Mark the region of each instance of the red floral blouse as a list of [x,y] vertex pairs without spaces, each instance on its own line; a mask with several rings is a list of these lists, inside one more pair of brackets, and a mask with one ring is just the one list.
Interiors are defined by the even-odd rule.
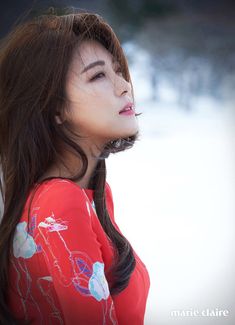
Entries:
[[[139,325],[143,324],[147,298],[150,285],[150,281],[147,269],[135,252],[136,266],[131,276],[129,284],[120,294],[112,296],[109,291],[109,284],[111,280],[106,274],[112,262],[114,254],[112,244],[110,240],[104,231],[96,214],[93,199],[93,191],[89,189],[83,189],[70,180],[54,179],[42,183],[38,188],[33,199],[28,221],[28,209],[30,202],[30,195],[27,201],[21,218],[16,228],[13,243],[13,253],[10,263],[10,279],[9,300],[10,308],[14,315],[25,320],[32,320],[33,325],[40,324],[45,325],[54,324],[79,325],[100,324]],[[105,188],[107,208],[112,222],[116,229],[121,232],[115,222],[112,195],[109,185],[107,183]]]

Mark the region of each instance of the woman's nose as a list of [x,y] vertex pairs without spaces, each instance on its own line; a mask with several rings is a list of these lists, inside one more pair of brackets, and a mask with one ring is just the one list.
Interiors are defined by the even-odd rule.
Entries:
[[114,82],[114,87],[115,95],[118,96],[122,96],[124,94],[129,93],[127,94],[131,95],[131,86],[130,82],[126,81],[122,76],[117,75]]

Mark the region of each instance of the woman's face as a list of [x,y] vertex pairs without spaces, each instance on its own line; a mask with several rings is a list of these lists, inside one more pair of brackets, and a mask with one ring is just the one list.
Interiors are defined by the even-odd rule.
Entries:
[[133,102],[131,84],[125,80],[121,73],[117,62],[112,62],[113,57],[98,41],[84,40],[79,48],[79,54],[76,53],[71,63],[68,75],[66,91],[69,102],[69,108],[65,118],[72,124],[73,130],[79,134],[87,136],[94,142],[104,144],[111,140],[119,138],[131,136],[138,131],[138,124],[134,112],[124,113],[119,114],[125,105]]

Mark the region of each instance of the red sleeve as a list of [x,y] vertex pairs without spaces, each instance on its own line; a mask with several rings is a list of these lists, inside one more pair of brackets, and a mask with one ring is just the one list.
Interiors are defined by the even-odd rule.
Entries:
[[102,258],[101,247],[94,230],[92,222],[93,214],[91,213],[92,207],[88,199],[82,190],[77,186],[68,182],[59,181],[55,183],[44,193],[42,193],[37,201],[37,206],[39,210],[37,225],[37,242],[40,244],[43,254],[40,255],[45,259],[56,293],[58,297],[66,324],[118,324],[111,295],[110,295],[108,283],[105,276],[105,266]]

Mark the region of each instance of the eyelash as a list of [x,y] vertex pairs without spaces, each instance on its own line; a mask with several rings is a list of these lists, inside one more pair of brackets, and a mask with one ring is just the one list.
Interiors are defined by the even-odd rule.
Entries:
[[[90,79],[90,81],[94,81],[101,78],[98,76],[102,75],[105,76],[105,73],[104,72],[100,72],[98,73]],[[121,73],[122,75],[122,71],[123,70],[119,69],[115,72],[117,73]]]
[[100,72],[98,73],[89,80],[91,81],[93,81],[101,78],[98,77],[102,74],[104,77],[104,73],[102,72]]

